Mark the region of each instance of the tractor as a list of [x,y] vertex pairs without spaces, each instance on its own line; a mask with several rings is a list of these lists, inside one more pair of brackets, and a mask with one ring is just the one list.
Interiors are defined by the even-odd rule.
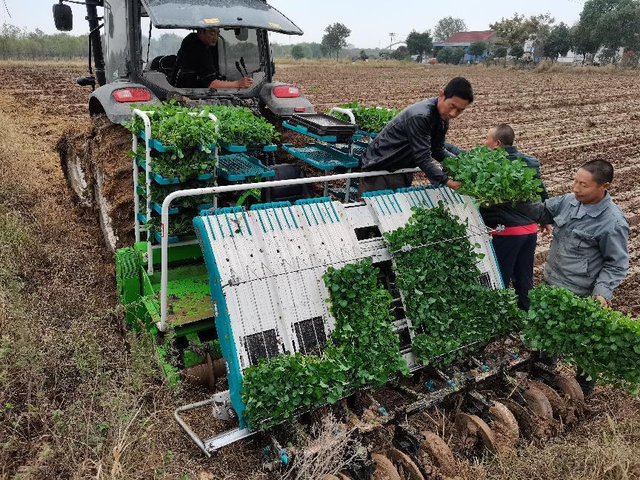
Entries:
[[[131,104],[150,105],[172,101],[191,106],[219,104],[245,106],[276,124],[296,113],[314,113],[314,108],[297,87],[273,81],[275,70],[269,42],[269,32],[302,36],[302,31],[285,16],[262,0],[241,1],[155,0],[86,0],[85,5],[90,34],[89,76],[78,77],[77,84],[93,89],[87,108],[93,123],[87,132],[70,131],[60,139],[58,146],[62,167],[70,187],[81,204],[96,209],[107,247],[112,251],[131,242],[132,223],[131,166],[126,152],[130,147],[130,135],[119,125],[131,117]],[[154,29],[184,36],[195,28],[217,27],[221,30],[218,48],[220,74],[231,81],[247,74],[254,79],[253,85],[246,89],[179,88],[173,85],[177,46],[170,47],[154,58],[149,58]],[[70,31],[73,27],[72,8],[61,0],[52,7],[55,24],[59,30]]]
[[[384,235],[406,226],[416,209],[445,208],[463,227],[479,259],[477,284],[486,289],[504,288],[489,236],[473,200],[445,187],[418,186],[394,191],[369,192],[356,200],[352,181],[391,172],[358,172],[361,157],[374,133],[360,130],[352,110],[335,107],[329,115],[317,114],[298,87],[273,82],[274,68],[267,33],[303,34],[290,20],[261,0],[86,0],[90,31],[92,76],[77,79],[79,84],[93,88],[88,109],[94,124],[88,132],[65,135],[58,144],[63,169],[80,202],[97,210],[108,247],[115,250],[117,290],[128,328],[152,335],[156,357],[171,386],[189,382],[209,391],[205,400],[176,409],[173,418],[206,456],[261,431],[249,422],[243,397],[243,380],[246,370],[276,358],[322,351],[338,324],[327,302],[330,294],[323,280],[325,272],[367,259],[374,265],[394,307],[388,323],[397,335],[399,352],[412,377],[390,383],[390,397],[380,397],[367,388],[336,398],[342,422],[329,436],[358,437],[394,426],[393,446],[384,456],[366,451],[348,452],[351,459],[337,478],[369,479],[386,471],[390,478],[439,478],[456,475],[453,454],[439,436],[411,420],[411,416],[443,405],[457,408],[459,431],[492,454],[516,444],[520,432],[529,436],[540,424],[557,426],[569,421],[584,399],[576,382],[534,361],[517,336],[499,337],[485,349],[473,342],[455,349],[464,351],[462,358],[444,370],[419,362],[413,350],[416,328],[406,313],[407,294],[396,286],[396,261],[406,250],[391,251]],[[208,105],[242,106],[314,142],[304,145],[212,145],[220,182],[206,183],[212,177],[200,176],[187,183],[154,172],[154,165],[170,147],[155,139],[153,109],[171,100],[192,108],[191,115],[219,124]],[[191,29],[213,26],[220,28],[219,55],[221,73],[231,80],[250,73],[254,86],[244,90],[185,89],[174,86],[175,50],[150,58],[151,32],[144,43],[142,24],[149,19],[149,33],[156,29]],[[292,456],[305,454],[288,447],[289,437],[277,425],[270,435],[269,460],[287,465]],[[279,148],[323,174],[306,178],[289,165],[275,165],[270,155]],[[217,203],[224,195],[238,195],[257,190],[262,201],[250,206]],[[192,426],[191,412],[206,409],[218,429],[203,436],[201,428]],[[53,8],[57,28],[71,30],[71,9],[62,1]],[[171,234],[178,214],[189,217],[186,235]],[[119,123],[138,118],[144,127],[129,134]],[[197,209],[180,212],[180,201],[193,198]],[[150,191],[163,189],[165,195],[153,198]],[[308,452],[319,451],[311,441]],[[349,121],[331,116],[335,111]],[[302,409],[294,417],[311,413]],[[393,173],[417,172],[411,168]],[[100,18],[96,7],[105,9]]]

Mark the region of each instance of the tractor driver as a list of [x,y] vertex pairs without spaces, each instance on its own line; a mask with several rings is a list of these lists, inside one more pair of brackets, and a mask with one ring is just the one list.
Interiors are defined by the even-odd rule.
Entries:
[[212,89],[229,88],[236,88],[240,89],[249,88],[253,83],[253,78],[245,77],[235,81],[228,81],[219,73],[218,50],[219,28],[199,28],[184,38],[178,52],[173,79],[175,86],[185,88],[208,88]]

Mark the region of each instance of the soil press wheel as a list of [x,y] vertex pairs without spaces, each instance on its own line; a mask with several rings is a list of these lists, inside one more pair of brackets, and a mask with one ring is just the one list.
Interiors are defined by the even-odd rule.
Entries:
[[372,453],[372,458],[375,463],[375,471],[373,476],[373,480],[402,480],[397,470],[391,461],[387,456],[380,454]]
[[489,410],[489,415],[492,421],[492,428],[506,440],[510,446],[515,446],[519,439],[519,428],[518,423],[514,415],[507,406],[495,400]]
[[523,392],[523,396],[526,401],[527,405],[530,410],[541,418],[547,420],[553,420],[553,409],[549,401],[542,391],[534,386],[530,386]]
[[554,418],[566,420],[568,415],[568,410],[564,400],[554,389],[547,385],[539,381],[532,381],[528,384],[532,386],[541,391],[548,400],[552,408]]
[[422,449],[429,457],[432,462],[438,467],[442,474],[451,477],[455,476],[457,467],[454,456],[450,448],[442,438],[431,431],[426,430],[421,433],[424,438],[421,444]]
[[559,388],[563,395],[567,396],[573,403],[577,406],[584,404],[585,399],[584,394],[580,386],[574,377],[571,377],[563,375],[557,375],[554,380],[555,384]]
[[415,463],[408,455],[395,448],[392,448],[387,451],[387,456],[391,461],[400,475],[401,480],[424,480],[424,477]]
[[497,454],[498,452],[496,436],[489,426],[478,416],[464,413],[459,413],[456,419],[456,426],[465,443],[469,442],[468,444],[475,447],[479,443],[492,454]]

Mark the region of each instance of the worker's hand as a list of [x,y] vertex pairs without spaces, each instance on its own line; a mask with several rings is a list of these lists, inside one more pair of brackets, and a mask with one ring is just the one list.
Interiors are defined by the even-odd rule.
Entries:
[[454,190],[458,190],[462,185],[462,182],[452,180],[448,180],[446,184],[446,186]]
[[246,77],[244,77],[236,82],[237,84],[237,88],[244,89],[244,88],[248,88],[253,85],[254,82],[252,78]]
[[598,295],[594,295],[594,297],[600,304],[603,308],[606,308],[608,305],[608,303],[606,299],[602,296]]
[[543,238],[544,237],[545,237],[552,234],[553,230],[553,226],[550,224],[540,224],[539,226],[539,230]]

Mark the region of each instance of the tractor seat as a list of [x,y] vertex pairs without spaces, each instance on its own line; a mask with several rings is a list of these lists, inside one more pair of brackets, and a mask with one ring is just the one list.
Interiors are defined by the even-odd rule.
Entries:
[[151,62],[149,69],[151,71],[158,71],[168,76],[171,75],[174,69],[177,59],[177,55],[164,55],[155,57]]

